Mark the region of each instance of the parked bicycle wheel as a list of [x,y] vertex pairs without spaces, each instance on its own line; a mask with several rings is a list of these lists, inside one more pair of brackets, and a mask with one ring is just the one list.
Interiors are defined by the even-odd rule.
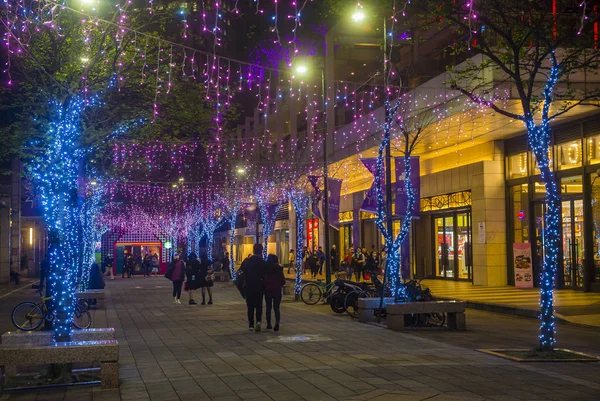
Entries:
[[344,302],[344,306],[348,314],[353,318],[358,318],[358,314],[359,310],[358,305],[358,298],[362,297],[361,292],[355,290],[348,293],[345,298]]
[[443,313],[433,313],[428,315],[427,325],[432,326],[436,326],[443,327],[443,326],[445,322],[445,314]]
[[86,311],[90,309],[90,306],[87,300],[83,299],[78,299],[77,302],[77,308],[81,309],[79,310],[84,310]]
[[336,313],[341,314],[345,312],[346,310],[344,304],[345,296],[346,295],[341,293],[337,293],[335,294],[334,294],[329,298],[330,304],[331,309]]
[[304,303],[308,305],[314,305],[320,301],[323,295],[320,286],[314,283],[307,283],[302,287],[301,292],[301,298]]
[[74,312],[72,325],[78,329],[86,329],[90,327],[92,322],[91,316],[88,310],[80,309],[82,308],[77,307]]
[[37,329],[41,325],[44,320],[44,313],[38,305],[32,302],[23,302],[14,308],[11,315],[13,324],[19,329],[25,331],[31,331]]

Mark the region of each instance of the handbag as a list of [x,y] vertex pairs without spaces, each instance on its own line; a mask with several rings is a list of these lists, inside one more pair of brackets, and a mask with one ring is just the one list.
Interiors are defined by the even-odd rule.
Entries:
[[209,272],[205,278],[206,281],[209,282],[214,282],[215,280],[215,275],[213,271],[209,271]]
[[173,269],[169,269],[165,274],[164,277],[170,280],[172,279],[173,273]]

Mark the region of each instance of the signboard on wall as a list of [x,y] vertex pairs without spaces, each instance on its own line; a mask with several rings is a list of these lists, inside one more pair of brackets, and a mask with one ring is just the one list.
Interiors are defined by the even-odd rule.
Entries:
[[533,274],[531,252],[531,243],[513,243],[513,256],[515,280],[515,288],[533,288]]

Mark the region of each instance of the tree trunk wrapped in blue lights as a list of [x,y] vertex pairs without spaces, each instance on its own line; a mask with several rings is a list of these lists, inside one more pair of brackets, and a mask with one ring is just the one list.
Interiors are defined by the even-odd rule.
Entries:
[[304,256],[302,252],[304,237],[304,219],[307,213],[311,203],[311,198],[300,189],[296,188],[293,188],[288,192],[288,196],[293,205],[296,217],[296,275],[294,291],[295,295],[299,296],[301,291],[302,285],[303,259]]
[[55,115],[49,124],[47,150],[30,169],[36,187],[40,194],[49,235],[49,256],[50,272],[48,277],[53,303],[52,312],[55,317],[53,324],[56,341],[69,341],[74,308],[77,273],[80,268],[80,208],[78,200],[78,179],[80,162],[85,154],[79,142],[81,133],[80,116],[86,101],[79,97],[72,97],[63,103],[56,101],[52,104]]

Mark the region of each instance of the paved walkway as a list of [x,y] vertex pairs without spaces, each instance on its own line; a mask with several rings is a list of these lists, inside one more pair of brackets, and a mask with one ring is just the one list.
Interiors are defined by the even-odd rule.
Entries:
[[[491,311],[537,317],[539,313],[539,306],[540,294],[538,288],[530,289],[517,289],[511,286],[495,287],[475,286],[470,283],[445,280],[423,280],[423,284],[427,285],[436,297],[444,299],[455,299],[469,301],[469,307]],[[555,290],[554,299],[556,315],[560,319],[574,323],[592,326],[600,327],[600,293],[594,293],[569,290]]]
[[[72,388],[6,395],[1,398],[13,401],[65,401],[286,400],[395,400],[471,401],[476,400],[514,401],[519,400],[594,400],[600,390],[600,363],[588,364],[576,363],[520,364],[477,352],[475,348],[501,346],[533,347],[536,342],[537,324],[535,320],[468,310],[468,332],[427,329],[398,333],[376,326],[357,323],[347,316],[334,314],[327,305],[308,306],[285,298],[282,309],[282,332],[248,332],[243,300],[230,284],[216,283],[213,306],[174,305],[169,282],[163,278],[139,278],[108,281],[107,309],[94,312],[95,327],[115,327],[120,345],[120,389]],[[600,329],[558,324],[563,346],[600,355]],[[20,291],[0,301],[0,316],[6,316],[15,304],[27,298],[35,299],[35,293]],[[10,322],[2,317],[0,330],[10,330]]]

